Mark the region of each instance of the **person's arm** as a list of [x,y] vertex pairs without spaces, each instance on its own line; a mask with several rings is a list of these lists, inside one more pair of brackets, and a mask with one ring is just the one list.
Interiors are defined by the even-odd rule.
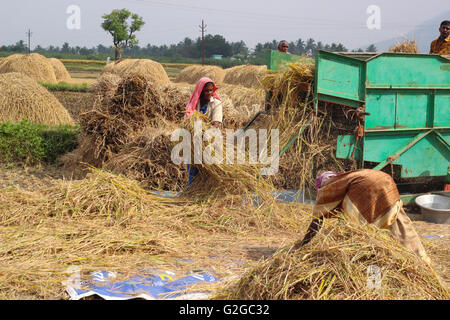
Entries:
[[314,218],[311,223],[303,240],[296,243],[294,245],[291,249],[296,250],[309,243],[312,239],[317,233],[319,231],[323,224],[323,218]]
[[212,111],[211,119],[211,123],[214,127],[219,128],[220,124],[221,124],[223,119],[222,102],[218,100],[216,100],[214,107],[214,108]]

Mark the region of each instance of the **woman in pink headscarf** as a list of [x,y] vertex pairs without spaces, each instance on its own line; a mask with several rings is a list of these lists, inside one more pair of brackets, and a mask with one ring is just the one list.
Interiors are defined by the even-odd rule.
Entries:
[[[222,110],[222,103],[216,91],[218,89],[213,81],[207,77],[202,77],[197,83],[193,93],[186,107],[186,119],[195,112],[201,112],[209,118],[213,127],[218,128],[222,122],[223,117]],[[191,185],[195,177],[198,173],[198,169],[192,165],[188,163],[187,168],[189,175],[189,185]]]
[[206,115],[210,119],[211,123],[214,127],[218,128],[222,122],[223,118],[222,107],[222,103],[216,91],[218,89],[214,83],[211,79],[207,77],[202,77],[197,83],[193,93],[187,105],[186,110],[186,119],[195,112],[200,112]]

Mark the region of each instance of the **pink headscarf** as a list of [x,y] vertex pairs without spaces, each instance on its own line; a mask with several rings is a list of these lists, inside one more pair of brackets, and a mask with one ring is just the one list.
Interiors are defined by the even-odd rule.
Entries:
[[326,181],[335,176],[339,173],[331,171],[326,171],[317,177],[315,181],[315,188],[317,192],[319,188],[321,188]]
[[186,118],[193,114],[196,109],[198,101],[205,85],[210,82],[213,83],[214,89],[213,93],[213,97],[219,100],[221,100],[217,94],[216,92],[218,88],[215,84],[211,79],[207,77],[202,77],[197,83],[193,93],[186,107]]

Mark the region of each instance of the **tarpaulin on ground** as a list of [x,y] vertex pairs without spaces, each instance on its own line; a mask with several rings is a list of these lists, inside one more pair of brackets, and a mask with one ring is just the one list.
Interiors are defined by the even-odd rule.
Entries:
[[88,279],[80,279],[77,282],[73,274],[70,280],[65,282],[67,291],[72,301],[92,296],[96,296],[108,300],[126,300],[139,298],[149,300],[197,299],[207,299],[211,293],[205,290],[193,292],[186,292],[193,284],[212,283],[221,281],[210,273],[202,271],[192,271],[186,274],[178,275],[171,271],[151,270],[146,270],[123,281],[117,281],[118,273],[107,271],[101,271],[91,272]]

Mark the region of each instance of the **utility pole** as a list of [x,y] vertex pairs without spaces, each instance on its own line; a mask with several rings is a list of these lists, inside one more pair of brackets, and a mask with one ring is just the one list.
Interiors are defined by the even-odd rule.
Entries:
[[204,41],[204,33],[205,35],[207,25],[205,25],[203,19],[202,21],[202,25],[198,27],[202,28],[201,29],[202,37],[202,65],[204,65],[205,52]]
[[26,33],[28,37],[28,52],[30,55],[31,51],[31,37],[32,33],[30,29],[29,29],[27,33]]

